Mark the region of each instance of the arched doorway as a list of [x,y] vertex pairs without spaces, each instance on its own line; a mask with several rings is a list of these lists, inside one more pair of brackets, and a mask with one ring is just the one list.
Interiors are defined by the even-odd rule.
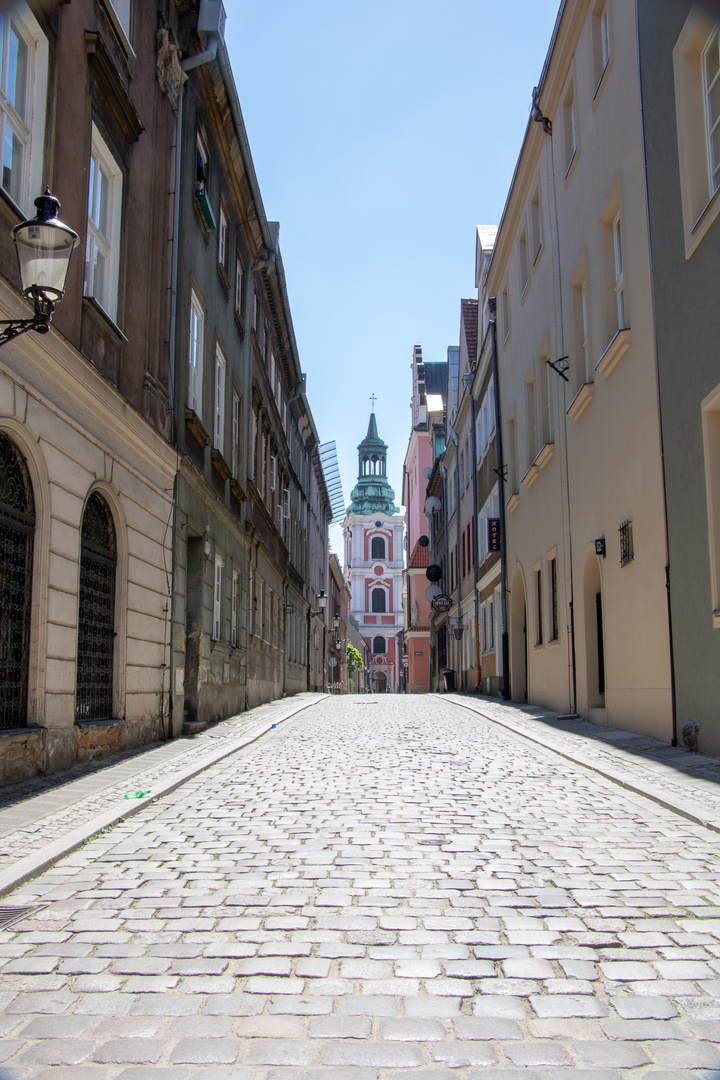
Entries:
[[527,668],[527,636],[525,586],[521,571],[517,567],[513,580],[511,598],[510,667],[511,677],[511,696],[514,701],[524,702],[528,701]]
[[35,510],[32,486],[25,460],[10,439],[0,432],[0,729],[27,726],[27,716]]
[[117,547],[113,517],[107,504],[99,493],[95,492],[88,499],[82,522],[78,628],[78,649],[76,695],[76,721],[111,719],[113,715],[113,689],[115,602]]
[[588,708],[605,708],[605,667],[603,611],[601,580],[598,556],[592,551],[588,556],[585,564],[583,582],[584,606],[586,683],[588,704]]
[[372,684],[372,692],[379,693],[385,692],[387,687],[387,678],[385,672],[382,671],[372,672],[371,680]]

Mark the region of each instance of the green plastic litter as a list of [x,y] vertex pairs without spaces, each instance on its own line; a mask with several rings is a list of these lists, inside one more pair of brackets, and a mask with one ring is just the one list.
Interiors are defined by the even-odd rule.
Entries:
[[127,793],[124,796],[125,799],[136,799],[144,797],[150,794],[150,790],[140,790],[135,792]]

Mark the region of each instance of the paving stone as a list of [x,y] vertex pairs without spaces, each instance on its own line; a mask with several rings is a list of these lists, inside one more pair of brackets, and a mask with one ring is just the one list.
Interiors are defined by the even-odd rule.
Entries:
[[668,998],[645,995],[634,995],[630,996],[610,996],[611,1003],[620,1016],[624,1019],[632,1020],[637,1019],[670,1019],[678,1015],[678,1011]]
[[368,1017],[358,1016],[334,1017],[321,1017],[310,1021],[308,1031],[309,1037],[315,1039],[366,1039],[370,1037],[372,1024]]
[[[394,997],[368,996],[358,997],[342,997],[337,1004],[338,1015],[377,1017],[392,1017],[397,1015],[399,999]],[[407,1012],[410,1005],[410,1001],[406,999],[405,1006]]]
[[179,1040],[169,1053],[169,1061],[173,1064],[215,1064],[234,1063],[238,1055],[239,1044],[236,1039],[228,1038],[208,1038],[194,1037]]
[[389,1041],[419,1042],[445,1040],[447,1034],[445,1027],[437,1020],[405,1018],[383,1020],[380,1027],[381,1038]]
[[319,1059],[322,1065],[339,1066],[373,1066],[379,1068],[399,1068],[416,1067],[422,1064],[422,1053],[416,1045],[387,1043],[379,1044],[354,1040],[336,1040],[320,1044]]
[[652,1041],[661,1040],[681,1040],[685,1030],[680,1024],[670,1020],[604,1020],[601,1025],[608,1038],[627,1041],[632,1040]]
[[568,1066],[573,1064],[572,1058],[566,1049],[555,1041],[545,1040],[534,1042],[530,1040],[526,1040],[516,1043],[508,1043],[504,1048],[505,1052],[513,1063],[525,1067],[554,1065],[563,1066]]
[[144,1039],[115,1039],[102,1043],[92,1056],[94,1061],[105,1063],[156,1063],[161,1056],[164,1046],[162,1040]]
[[525,1019],[528,1015],[528,1008],[523,998],[509,996],[497,996],[489,994],[484,994],[480,997],[475,998],[472,1004],[473,1014],[480,1017],[511,1019]]
[[558,995],[546,997],[533,994],[528,1000],[539,1017],[603,1017],[607,1015],[607,1009],[599,999],[592,997],[568,995]]
[[523,1038],[523,1032],[517,1023],[513,1020],[496,1017],[487,1017],[475,1016],[455,1019],[453,1024],[456,1036],[461,1040],[483,1040],[492,1041],[517,1040]]
[[582,1063],[588,1065],[627,1069],[649,1064],[652,1060],[642,1046],[630,1043],[625,1045],[603,1040],[597,1041],[572,1042],[572,1049]]

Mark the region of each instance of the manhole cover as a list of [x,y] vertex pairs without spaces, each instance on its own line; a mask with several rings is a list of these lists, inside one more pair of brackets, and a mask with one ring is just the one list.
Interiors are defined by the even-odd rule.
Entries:
[[49,905],[45,904],[36,904],[19,907],[0,906],[0,929],[4,929],[21,920],[43,909]]

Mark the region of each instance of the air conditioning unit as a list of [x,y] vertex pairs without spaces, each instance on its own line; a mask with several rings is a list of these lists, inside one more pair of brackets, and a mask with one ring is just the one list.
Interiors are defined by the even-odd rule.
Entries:
[[226,14],[222,0],[200,0],[200,7],[198,17],[197,31],[205,47],[207,36],[216,35],[224,41]]

